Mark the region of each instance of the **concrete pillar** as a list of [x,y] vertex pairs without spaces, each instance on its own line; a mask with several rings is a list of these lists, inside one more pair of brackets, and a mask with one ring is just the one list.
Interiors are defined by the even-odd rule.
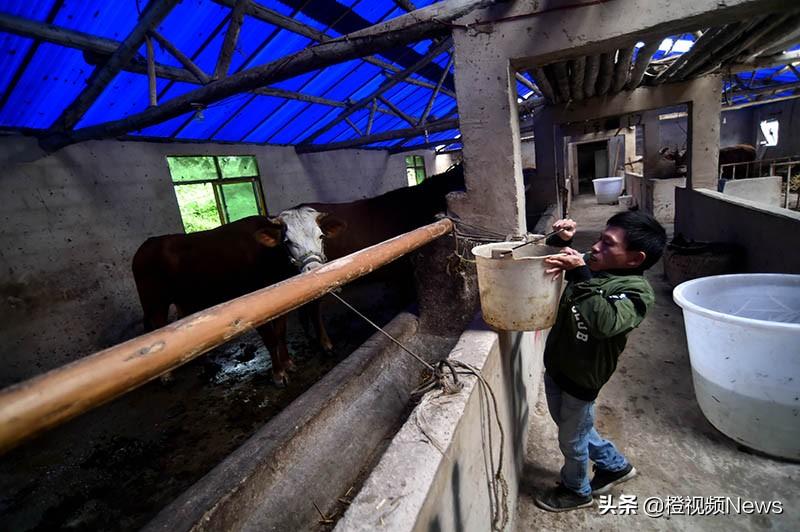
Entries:
[[503,234],[524,234],[526,230],[525,210],[516,86],[516,81],[509,61],[502,51],[491,45],[492,35],[454,32],[455,58],[455,76],[465,168],[466,195],[458,195],[449,199],[449,209],[466,222]]
[[651,178],[657,174],[656,170],[659,160],[659,156],[658,152],[660,148],[659,127],[659,112],[656,110],[642,113],[644,154],[643,167],[643,175],[648,178]]
[[552,111],[546,108],[537,113],[534,124],[534,132],[537,172],[536,179],[531,182],[527,196],[528,203],[528,212],[542,213],[549,206],[558,203],[558,184],[559,166],[563,167],[563,163],[559,164],[558,159],[562,153],[564,144],[563,131],[554,121]]
[[720,76],[709,76],[695,81],[695,83],[702,86],[704,90],[695,91],[694,97],[688,104],[688,118],[687,139],[689,150],[687,163],[688,165],[687,188],[707,188],[713,190],[717,188],[720,133],[721,93],[722,84]]

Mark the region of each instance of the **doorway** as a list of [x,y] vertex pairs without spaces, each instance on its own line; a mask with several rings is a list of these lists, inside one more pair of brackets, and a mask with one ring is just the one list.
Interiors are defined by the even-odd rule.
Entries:
[[609,176],[608,159],[608,140],[590,142],[577,145],[577,152],[579,193],[591,193],[593,190],[592,180],[596,178],[605,177]]

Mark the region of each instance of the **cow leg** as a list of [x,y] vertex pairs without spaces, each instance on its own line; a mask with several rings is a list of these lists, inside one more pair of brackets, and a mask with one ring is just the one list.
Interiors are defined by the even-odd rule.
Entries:
[[321,348],[327,353],[333,353],[333,345],[327,333],[322,316],[321,307],[319,300],[315,300],[308,304],[319,343]]
[[289,380],[287,372],[294,370],[294,365],[288,354],[288,349],[286,343],[286,317],[282,316],[271,321],[257,328],[258,331],[270,354],[272,365],[273,381],[276,386],[281,387],[285,387]]

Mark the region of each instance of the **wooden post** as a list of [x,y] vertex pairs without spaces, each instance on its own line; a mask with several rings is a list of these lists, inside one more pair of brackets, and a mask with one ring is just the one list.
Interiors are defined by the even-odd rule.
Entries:
[[157,106],[157,82],[155,68],[154,52],[152,40],[149,36],[145,36],[147,56],[147,72],[148,78],[149,100],[149,105],[153,107]]

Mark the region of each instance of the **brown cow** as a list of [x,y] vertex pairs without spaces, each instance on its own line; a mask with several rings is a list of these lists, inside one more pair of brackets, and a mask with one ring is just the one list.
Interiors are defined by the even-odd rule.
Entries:
[[[456,164],[442,174],[432,176],[418,185],[394,190],[376,197],[345,203],[310,203],[305,205],[319,211],[329,213],[345,224],[347,228],[338,238],[324,241],[325,254],[329,261],[337,259],[435,221],[435,215],[447,211],[446,195],[451,191],[464,190],[463,164]],[[327,350],[332,349],[332,345],[326,336],[318,301],[307,305],[305,319],[311,318],[319,336],[321,345]],[[410,263],[401,260],[380,270],[385,271],[393,266],[394,280],[410,281]]]
[[[180,316],[185,316],[289,278],[300,271],[308,271],[326,261],[321,238],[335,236],[345,226],[336,218],[307,207],[286,210],[276,218],[253,216],[241,219],[214,229],[188,234],[175,234],[148,238],[134,255],[132,268],[144,314],[145,329],[151,330],[167,325],[169,306],[174,304]],[[286,344],[286,316],[281,316],[257,328],[272,358],[273,382],[283,386],[288,380],[286,372],[294,368]]]

